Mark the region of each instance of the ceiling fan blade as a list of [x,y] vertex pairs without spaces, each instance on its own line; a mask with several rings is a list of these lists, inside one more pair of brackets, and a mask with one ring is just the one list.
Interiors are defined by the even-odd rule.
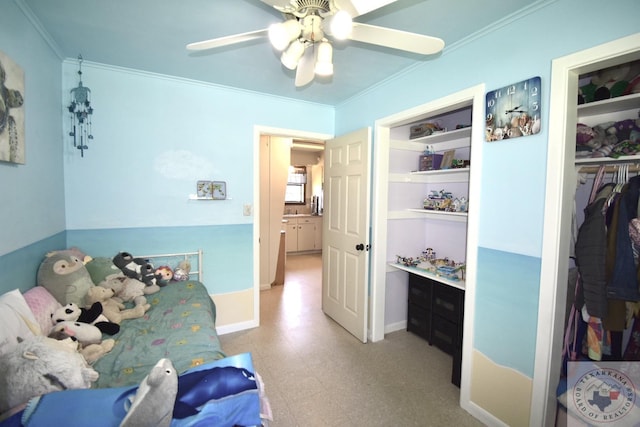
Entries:
[[264,3],[277,9],[278,10],[287,6],[291,4],[290,0],[260,0]]
[[351,34],[348,38],[356,41],[383,46],[400,50],[426,55],[434,54],[439,52],[444,48],[445,44],[443,40],[438,38],[399,30],[354,22]]
[[268,29],[263,29],[239,34],[221,37],[204,41],[191,43],[185,47],[189,50],[203,50],[221,47],[224,46],[248,41],[268,36]]
[[306,85],[312,82],[314,78],[315,74],[315,66],[316,58],[314,46],[308,46],[305,51],[298,64],[296,73],[295,84],[296,87],[301,87]]
[[336,7],[340,10],[344,10],[349,13],[352,18],[362,15],[379,8],[391,3],[393,3],[398,0],[334,0]]

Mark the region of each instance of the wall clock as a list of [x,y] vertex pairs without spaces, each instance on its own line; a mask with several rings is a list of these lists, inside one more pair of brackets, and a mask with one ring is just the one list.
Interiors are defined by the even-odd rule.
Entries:
[[486,141],[495,141],[514,138],[536,134],[540,131],[541,123],[541,80],[538,76],[491,91],[486,94]]

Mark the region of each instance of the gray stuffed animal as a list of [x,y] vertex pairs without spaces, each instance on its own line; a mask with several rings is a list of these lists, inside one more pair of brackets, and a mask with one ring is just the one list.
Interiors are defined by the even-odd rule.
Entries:
[[27,402],[31,398],[55,391],[89,388],[92,382],[97,381],[99,374],[95,370],[88,366],[84,358],[77,350],[77,344],[69,340],[60,341],[42,336],[36,336],[21,342],[11,351],[0,357],[0,413]]
[[133,399],[126,416],[119,427],[167,427],[171,424],[178,385],[178,380],[177,373],[171,361],[168,359],[163,358],[152,368],[150,373],[143,379]]

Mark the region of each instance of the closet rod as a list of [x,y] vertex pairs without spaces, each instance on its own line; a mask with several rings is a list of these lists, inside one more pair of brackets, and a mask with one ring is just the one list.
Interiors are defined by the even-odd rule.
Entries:
[[[598,172],[600,166],[584,166],[579,169],[579,173],[592,173],[594,174]],[[605,173],[613,173],[618,171],[620,165],[610,165],[605,167]],[[640,165],[636,164],[634,164],[629,166],[628,172],[640,172]]]

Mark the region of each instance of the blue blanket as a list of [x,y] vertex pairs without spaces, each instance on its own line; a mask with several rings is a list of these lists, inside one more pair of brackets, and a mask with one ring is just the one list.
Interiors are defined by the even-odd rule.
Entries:
[[[125,416],[127,400],[137,391],[137,386],[99,389],[70,390],[52,393],[30,400],[26,409],[0,424],[3,427],[36,427],[56,425],[63,425],[67,427],[117,427]],[[260,410],[260,397],[258,389],[245,387],[224,396],[217,395],[208,400],[204,399],[197,408],[197,413],[185,418],[172,420],[171,427],[211,426],[222,427],[238,425],[249,426],[261,425]],[[233,367],[248,371],[255,372],[249,352],[205,364],[192,369],[183,374],[178,378],[197,372],[211,371],[216,368]]]

